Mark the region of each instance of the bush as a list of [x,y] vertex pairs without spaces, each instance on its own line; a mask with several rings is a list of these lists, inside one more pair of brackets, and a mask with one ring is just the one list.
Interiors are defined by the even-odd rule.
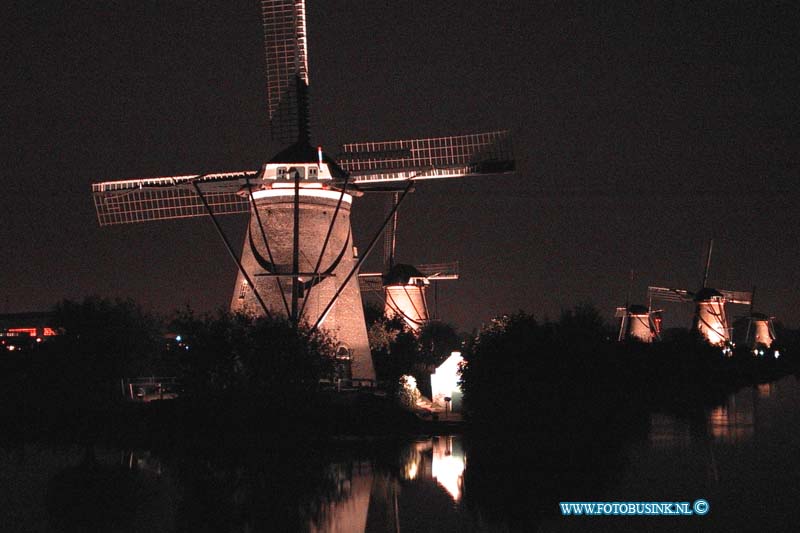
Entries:
[[187,394],[195,398],[239,398],[257,406],[287,407],[294,402],[304,402],[316,392],[320,378],[332,376],[334,367],[336,343],[329,335],[305,324],[295,327],[286,319],[257,317],[220,311],[215,315],[208,314],[198,317],[188,310],[173,321],[172,327],[181,334],[188,347],[182,354],[181,374]]

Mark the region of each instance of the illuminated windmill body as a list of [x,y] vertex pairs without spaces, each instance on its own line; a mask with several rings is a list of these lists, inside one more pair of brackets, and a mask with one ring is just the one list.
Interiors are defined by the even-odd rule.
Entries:
[[384,313],[388,318],[401,318],[412,331],[417,331],[432,318],[430,312],[428,291],[433,283],[446,280],[455,280],[459,279],[458,262],[416,265],[396,263],[396,247],[399,212],[396,207],[399,197],[396,192],[389,212],[393,212],[391,222],[386,228],[384,242],[383,273],[360,273],[359,278],[362,289],[380,295],[383,303]]
[[432,318],[430,311],[428,290],[432,284],[441,281],[458,279],[458,262],[439,264],[428,264],[415,266],[398,264],[386,273],[383,278],[386,315],[402,318],[412,330],[417,331]]
[[754,311],[754,303],[755,287],[752,294],[750,311],[747,316],[741,318],[735,322],[735,332],[739,341],[745,347],[756,357],[762,357],[766,355],[771,355],[778,359],[780,353],[777,349],[773,349],[773,345],[777,337],[774,324],[775,317]]
[[430,311],[429,296],[428,291],[432,284],[441,281],[458,279],[458,262],[451,263],[429,264],[414,266],[406,264],[395,264],[383,273],[362,273],[359,278],[363,290],[372,292],[381,295],[384,307],[384,314],[388,317],[401,318],[412,331],[417,331],[433,318]]
[[755,349],[762,346],[765,348],[771,348],[776,338],[774,323],[774,318],[761,313],[751,312],[747,319],[747,328],[745,338],[745,342],[746,346]]
[[674,302],[693,302],[695,306],[695,312],[692,327],[711,344],[723,347],[727,354],[732,346],[731,330],[726,312],[726,304],[732,304],[751,305],[751,293],[743,291],[733,291],[717,289],[707,287],[707,283],[714,241],[710,241],[702,287],[698,292],[691,292],[687,290],[659,287],[648,287],[648,293],[651,301]]
[[618,341],[631,340],[646,343],[650,343],[659,338],[661,320],[660,315],[660,311],[652,311],[647,307],[640,305],[632,305],[625,307],[618,307],[615,313],[615,317],[620,319],[620,327],[618,335]]
[[[509,135],[506,131],[415,140],[352,143],[343,146],[337,162],[310,144],[309,124],[307,43],[304,2],[300,0],[261,0],[267,68],[268,105],[273,138],[288,147],[257,170],[110,181],[93,184],[93,196],[100,226],[209,215],[239,270],[230,309],[268,316],[285,316],[294,323],[304,322],[331,331],[339,341],[341,359],[347,359],[353,379],[373,380],[375,376],[370,356],[357,273],[391,217],[387,218],[362,255],[355,252],[349,214],[355,197],[371,191],[398,191],[397,208],[416,180],[497,174],[513,171],[514,165]],[[236,254],[216,218],[225,214],[250,214],[250,221],[241,254]]]

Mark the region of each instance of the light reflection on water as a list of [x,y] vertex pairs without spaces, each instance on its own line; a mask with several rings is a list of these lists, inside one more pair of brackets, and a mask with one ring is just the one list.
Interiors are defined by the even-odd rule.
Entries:
[[461,500],[466,459],[461,436],[439,436],[407,444],[401,454],[402,459],[399,466],[399,478],[394,478],[386,473],[372,467],[369,462],[359,463],[346,481],[347,487],[341,500],[329,503],[323,514],[324,518],[320,524],[310,523],[310,531],[343,532],[374,531],[398,531],[405,518],[399,510],[415,500],[414,485],[424,484],[429,489],[445,490],[455,505]]
[[[758,422],[759,412],[765,409],[773,411],[780,399],[771,398],[782,391],[782,386],[777,383],[768,383],[743,388],[738,392],[728,396],[722,404],[709,408],[704,415],[704,424],[692,426],[692,421],[660,413],[650,415],[650,431],[648,437],[650,444],[654,447],[686,447],[706,437],[711,438],[714,442],[733,445],[748,443],[753,439]],[[783,390],[790,388],[784,383]],[[769,424],[769,420],[763,420],[764,423]]]
[[[795,452],[800,446],[800,387],[793,376],[768,386],[746,387],[716,407],[681,418],[660,414],[651,415],[648,435],[619,448],[624,461],[613,464],[620,472],[599,484],[591,482],[587,488],[598,486],[598,495],[566,490],[552,450],[531,448],[532,441],[497,439],[498,446],[465,446],[460,436],[441,436],[405,441],[363,441],[331,443],[323,447],[257,449],[238,454],[221,449],[207,455],[187,450],[164,455],[148,450],[128,450],[30,444],[0,447],[0,529],[4,531],[307,531],[311,532],[408,531],[505,531],[510,529],[552,531],[666,531],[696,527],[705,530],[781,530],[786,521],[799,519],[800,459]],[[703,523],[665,519],[643,521],[626,518],[569,520],[558,515],[557,502],[567,493],[572,501],[582,497],[608,501],[690,501],[703,497],[711,503],[711,512]],[[504,522],[511,512],[523,518],[510,526]],[[544,511],[536,517],[524,510],[534,505]]]
[[450,494],[455,503],[461,500],[463,485],[463,475],[466,465],[466,456],[460,436],[440,436],[417,442],[411,448],[412,452],[406,459],[402,467],[402,474],[404,479],[413,480],[419,477],[426,479],[433,479]]
[[311,532],[337,532],[365,531],[367,522],[369,508],[376,488],[386,483],[385,478],[373,470],[372,465],[367,462],[359,462],[354,464],[349,472],[339,465],[332,465],[337,473],[337,481],[344,497],[338,501],[326,502],[320,513],[322,519],[317,523],[310,519],[308,526]]
[[[58,449],[39,444],[24,444],[16,449],[0,449],[0,470],[3,482],[0,488],[0,499],[9,503],[0,514],[6,524],[2,531],[183,531],[181,519],[201,504],[186,501],[199,491],[213,491],[223,515],[229,515],[229,531],[260,531],[266,523],[247,517],[254,514],[252,506],[270,503],[269,493],[285,490],[280,484],[287,480],[253,475],[253,471],[261,471],[265,465],[237,466],[196,464],[180,466],[147,450],[118,450],[75,446]],[[323,465],[310,482],[322,483],[321,492],[307,501],[297,501],[299,522],[310,532],[400,531],[417,529],[420,519],[435,521],[437,514],[443,521],[441,531],[455,531],[471,521],[460,507],[466,458],[461,436],[441,436],[401,443],[393,466],[366,458],[348,457]]]
[[800,458],[796,452],[800,447],[800,385],[793,375],[773,383],[746,387],[727,397],[722,404],[685,417],[657,414],[650,415],[650,430],[645,441],[630,443],[626,452],[627,462],[621,477],[595,501],[693,501],[701,497],[710,503],[710,513],[704,517],[593,517],[551,517],[541,524],[540,531],[684,531],[795,531],[800,512],[796,503],[800,497]]

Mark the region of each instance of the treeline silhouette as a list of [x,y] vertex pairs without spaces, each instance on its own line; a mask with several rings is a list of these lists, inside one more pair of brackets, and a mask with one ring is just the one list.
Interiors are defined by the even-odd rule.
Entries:
[[[51,325],[61,333],[25,351],[3,353],[0,383],[7,396],[0,409],[1,422],[12,429],[28,428],[57,438],[78,434],[91,442],[102,435],[148,436],[164,431],[181,432],[192,438],[215,439],[217,435],[233,432],[243,434],[299,428],[318,433],[401,432],[417,424],[412,415],[395,406],[391,398],[365,394],[341,395],[321,387],[320,379],[336,379],[336,341],[329,333],[301,324],[295,327],[286,320],[225,312],[197,314],[187,308],[168,318],[152,316],[131,300],[90,297],[80,302],[65,300],[54,307]],[[176,401],[143,404],[126,401],[122,378],[175,376],[180,387]]]
[[[614,333],[594,307],[583,304],[563,313],[558,321],[540,321],[522,312],[491,321],[476,337],[465,339],[447,324],[433,323],[414,335],[401,321],[385,318],[377,309],[367,309],[370,320],[369,337],[378,377],[389,391],[383,398],[369,394],[344,397],[320,388],[320,378],[336,378],[336,342],[329,334],[303,325],[294,327],[286,321],[223,312],[198,314],[186,309],[167,319],[146,313],[133,301],[91,297],[79,302],[66,300],[55,306],[52,325],[62,333],[32,351],[4,353],[0,378],[6,399],[0,408],[5,421],[46,419],[69,428],[97,425],[98,415],[118,421],[141,416],[142,409],[124,403],[120,378],[152,375],[177,377],[182,389],[174,406],[151,406],[150,412],[167,413],[189,426],[239,425],[242,430],[253,429],[255,419],[287,425],[303,422],[321,431],[399,431],[419,426],[393,403],[393,390],[401,374],[414,374],[423,393],[429,393],[429,375],[453,349],[462,349],[467,362],[462,377],[467,419],[473,429],[574,434],[582,428],[590,435],[597,425],[628,424],[636,412],[655,409],[670,410],[712,402],[745,383],[773,378],[794,367],[798,351],[786,346],[780,359],[757,359],[742,351],[728,358],[692,334],[673,335],[669,341],[651,344],[616,343]],[[181,343],[163,334],[167,331],[181,334]]]
[[[572,426],[576,417],[588,422],[585,406],[593,406],[592,411],[613,419],[625,414],[631,407],[675,411],[686,405],[713,403],[743,385],[761,380],[771,380],[797,368],[797,350],[790,339],[779,346],[780,357],[757,358],[747,349],[736,350],[732,356],[725,356],[720,348],[709,344],[694,331],[673,332],[669,339],[661,342],[645,343],[635,341],[617,342],[615,332],[605,324],[597,310],[589,305],[580,305],[563,313],[558,321],[538,321],[531,315],[521,312],[491,320],[464,351],[466,362],[462,372],[462,384],[467,415],[475,426],[490,427],[499,425],[521,431]],[[536,416],[518,416],[521,412],[534,412]]]

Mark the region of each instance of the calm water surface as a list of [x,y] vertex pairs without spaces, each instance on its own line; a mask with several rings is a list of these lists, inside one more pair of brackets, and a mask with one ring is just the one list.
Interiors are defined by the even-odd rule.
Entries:
[[[588,518],[560,517],[557,502],[566,494],[578,500],[575,490],[563,490],[559,483],[572,483],[576,475],[562,477],[556,464],[545,472],[546,457],[514,467],[513,462],[480,454],[524,451],[529,442],[509,442],[498,447],[472,446],[459,436],[428,437],[404,441],[355,441],[334,443],[322,449],[314,445],[236,453],[199,453],[193,450],[161,456],[148,451],[26,443],[0,447],[0,531],[343,531],[496,531],[519,530],[560,531],[639,531],[643,530],[794,531],[800,514],[800,386],[793,376],[778,382],[744,389],[723,404],[684,421],[665,415],[651,415],[648,437],[624,444],[618,452],[622,459],[585,500],[630,501],[692,501],[700,497],[709,501],[712,509],[706,517],[654,518],[608,517]],[[528,505],[541,511],[528,513],[519,507]]]
[[664,415],[651,415],[648,439],[633,443],[626,447],[626,463],[618,480],[602,492],[602,501],[693,501],[701,497],[710,503],[709,515],[677,518],[656,517],[644,518],[618,517],[573,518],[551,517],[541,524],[541,531],[710,531],[798,531],[800,520],[800,385],[793,375],[774,383],[748,387],[729,397],[723,405],[707,410],[694,420],[680,420]]

